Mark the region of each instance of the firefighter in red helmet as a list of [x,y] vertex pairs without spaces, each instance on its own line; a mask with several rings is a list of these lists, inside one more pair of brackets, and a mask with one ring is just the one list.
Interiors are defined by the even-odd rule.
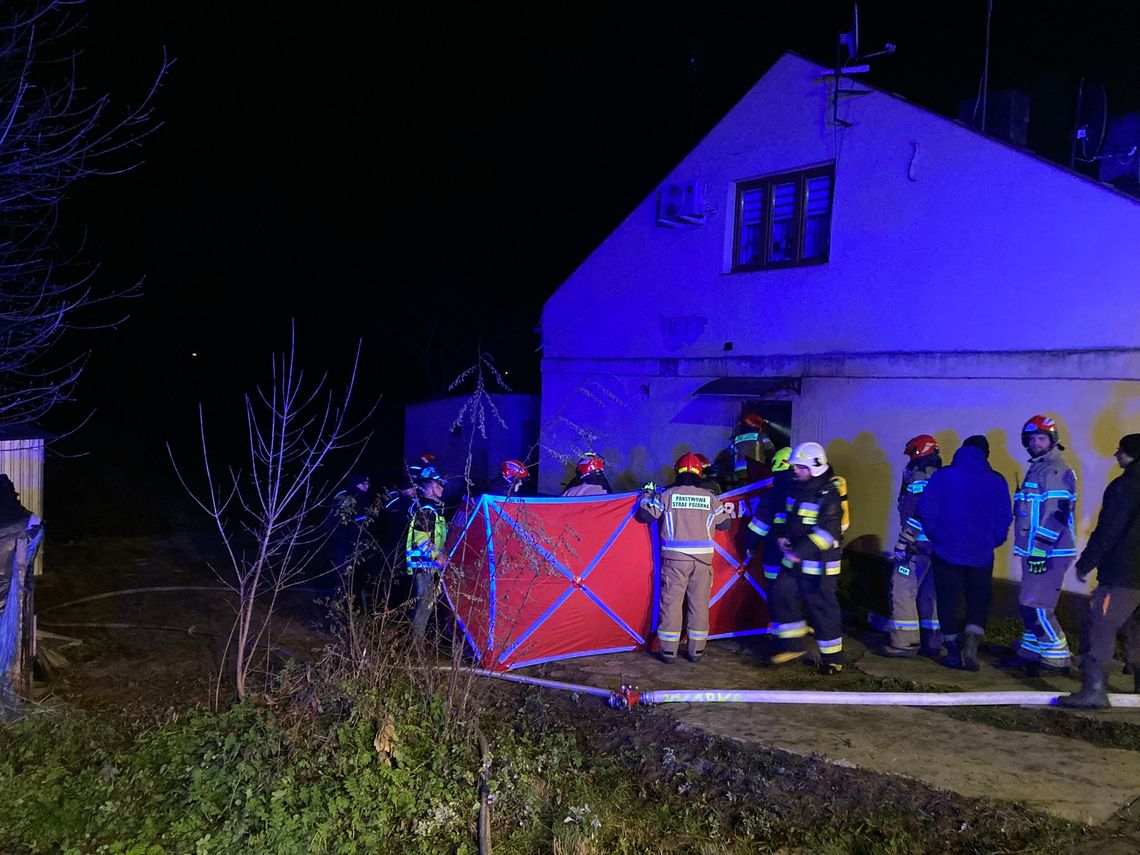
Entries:
[[709,603],[712,585],[713,529],[727,529],[732,521],[716,494],[701,486],[702,462],[696,454],[688,453],[681,456],[675,463],[676,482],[659,494],[652,482],[643,487],[639,508],[648,516],[661,522],[660,543],[661,557],[660,616],[657,632],[660,659],[668,664],[675,661],[680,643],[683,616],[688,637],[687,658],[696,663],[703,653],[709,632]]
[[1020,643],[1000,663],[1002,667],[1021,667],[1032,675],[1041,672],[1067,672],[1071,661],[1067,640],[1055,613],[1065,572],[1076,556],[1074,516],[1077,497],[1075,471],[1062,459],[1057,424],[1046,415],[1034,415],[1022,426],[1021,441],[1029,455],[1029,466],[1024,479],[1014,495],[1014,554],[1022,557],[1022,574],[1019,601],[1024,630]]
[[500,493],[509,497],[519,492],[524,482],[529,476],[529,470],[521,460],[515,459],[507,459],[501,465],[501,477],[493,487],[488,489],[489,493],[496,495]]
[[904,453],[909,459],[903,473],[897,502],[900,524],[900,533],[894,549],[894,560],[890,583],[890,619],[888,623],[889,643],[878,651],[880,655],[891,657],[922,655],[935,658],[939,655],[942,643],[937,612],[934,578],[931,569],[931,547],[918,516],[918,502],[932,474],[943,466],[938,443],[932,435],[923,434],[914,437],[905,444]]
[[605,470],[605,461],[601,456],[593,452],[586,452],[579,460],[575,468],[575,475],[562,495],[567,497],[610,494],[612,490],[606,477]]

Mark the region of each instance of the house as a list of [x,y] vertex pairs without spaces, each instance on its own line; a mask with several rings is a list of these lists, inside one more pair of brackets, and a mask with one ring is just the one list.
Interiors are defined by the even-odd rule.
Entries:
[[[1119,435],[1140,429],[1140,203],[1127,195],[859,81],[841,79],[840,86],[863,94],[835,96],[831,70],[788,52],[553,294],[542,312],[542,446],[566,454],[588,446],[606,456],[614,483],[621,489],[668,478],[670,463],[688,449],[712,455],[725,445],[745,408],[784,423],[794,441],[819,440],[848,482],[852,513],[847,548],[874,555],[890,548],[898,531],[894,505],[908,438],[924,432],[937,436],[947,461],[968,434],[986,434],[993,464],[1013,486],[1026,466],[1019,431],[1030,415],[1043,412],[1057,421],[1080,487],[1077,522],[1081,543],[1092,529]],[[539,489],[555,493],[566,474],[553,457],[545,459]],[[1018,578],[1008,545],[998,556],[996,576]]]

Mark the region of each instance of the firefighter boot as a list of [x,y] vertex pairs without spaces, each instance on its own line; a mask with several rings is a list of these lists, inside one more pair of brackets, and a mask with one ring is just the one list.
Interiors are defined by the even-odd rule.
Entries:
[[962,666],[965,670],[975,672],[979,671],[979,666],[977,660],[978,647],[982,636],[976,633],[965,632],[961,647],[961,656]]
[[945,667],[956,669],[963,669],[963,659],[959,642],[956,638],[955,640],[945,640],[944,645],[947,653],[938,659],[939,663]]
[[1104,709],[1110,706],[1107,694],[1107,679],[1103,670],[1094,664],[1092,668],[1082,671],[1082,687],[1080,691],[1072,694],[1059,696],[1056,703],[1060,706],[1075,709]]

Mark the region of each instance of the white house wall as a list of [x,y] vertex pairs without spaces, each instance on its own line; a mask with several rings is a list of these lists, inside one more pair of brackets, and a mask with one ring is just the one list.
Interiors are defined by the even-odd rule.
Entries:
[[[704,224],[669,229],[656,224],[656,188],[548,301],[543,318],[544,356],[712,356],[725,353],[725,343],[747,354],[1121,347],[1140,346],[1136,307],[1136,262],[1140,204],[897,98],[877,91],[844,102],[841,114],[855,126],[837,131],[830,126],[829,89],[822,67],[786,54],[663,182],[704,180],[713,209]],[[830,261],[823,265],[737,274],[728,273],[735,182],[832,161],[836,162]]]

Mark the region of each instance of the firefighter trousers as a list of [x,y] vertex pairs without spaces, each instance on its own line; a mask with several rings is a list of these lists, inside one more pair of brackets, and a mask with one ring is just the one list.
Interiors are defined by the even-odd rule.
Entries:
[[774,646],[777,653],[800,651],[805,649],[804,639],[808,632],[808,621],[804,619],[805,609],[819,647],[822,663],[839,662],[842,651],[841,615],[837,594],[838,576],[812,575],[793,569],[783,568],[770,588],[768,604]]
[[931,555],[925,551],[907,557],[907,561],[896,561],[891,576],[890,586],[891,616],[888,626],[891,647],[905,649],[920,646],[925,649],[938,650],[942,643],[938,615],[934,577],[931,566]]
[[1069,667],[1071,660],[1067,639],[1055,614],[1065,573],[1074,559],[1073,555],[1045,558],[1046,572],[1037,574],[1028,571],[1029,558],[1023,558],[1019,601],[1024,630],[1022,638],[1017,649],[1018,656],[1029,662],[1037,662],[1055,668]]
[[688,638],[688,654],[692,657],[698,656],[703,652],[709,632],[709,601],[711,596],[712,576],[711,556],[697,556],[671,552],[662,554],[661,565],[660,616],[657,633],[661,654],[674,657],[679,647],[683,616]]

